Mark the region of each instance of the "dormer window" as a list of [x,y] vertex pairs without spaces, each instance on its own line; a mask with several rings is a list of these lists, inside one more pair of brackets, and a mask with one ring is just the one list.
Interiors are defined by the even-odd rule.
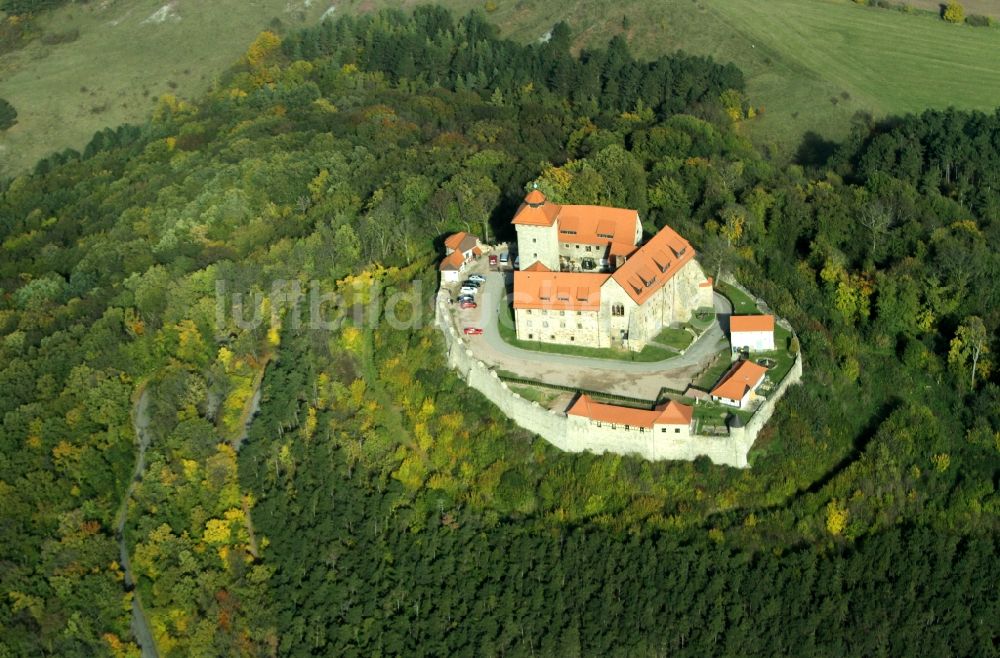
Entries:
[[597,233],[597,236],[604,239],[612,240],[614,236],[612,235],[614,234],[602,233]]
[[648,287],[652,286],[655,282],[656,280],[655,276],[647,280],[644,276],[640,275],[640,278],[645,286]]

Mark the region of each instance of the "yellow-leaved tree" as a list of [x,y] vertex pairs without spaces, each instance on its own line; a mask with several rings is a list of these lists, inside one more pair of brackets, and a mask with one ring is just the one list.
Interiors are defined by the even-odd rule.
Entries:
[[942,17],[945,21],[958,24],[964,22],[964,7],[959,2],[951,1],[946,5],[942,14]]

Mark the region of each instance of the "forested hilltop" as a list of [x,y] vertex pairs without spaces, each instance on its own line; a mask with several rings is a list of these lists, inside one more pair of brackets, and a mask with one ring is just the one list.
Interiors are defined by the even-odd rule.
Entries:
[[[622,38],[572,57],[566,27],[557,24],[548,43],[523,46],[504,41],[478,13],[458,19],[435,7],[338,20],[294,35],[261,34],[213,92],[196,102],[165,96],[148,124],[102,131],[82,153],[64,152],[0,187],[0,655],[135,655],[114,523],[135,463],[135,426],[151,421],[145,469],[129,501],[125,535],[139,594],[161,656],[394,655],[992,655],[1000,629],[997,480],[1000,469],[1000,389],[992,361],[1000,315],[1000,208],[997,204],[1000,115],[936,111],[878,126],[861,122],[823,170],[777,166],[757,154],[732,123],[746,106],[738,70],[679,54],[653,62],[635,61]],[[558,199],[638,207],[649,232],[667,223],[692,240],[713,273],[731,271],[798,328],[806,367],[803,385],[791,388],[751,453],[751,470],[562,453],[519,429],[447,369],[431,316],[441,239],[454,230],[502,232],[528,183],[535,180]],[[339,292],[340,308],[402,294],[406,329],[377,311],[328,329],[311,328],[270,293],[277,279]],[[247,312],[277,319],[247,328],[217,320],[219,290],[242,293]]]

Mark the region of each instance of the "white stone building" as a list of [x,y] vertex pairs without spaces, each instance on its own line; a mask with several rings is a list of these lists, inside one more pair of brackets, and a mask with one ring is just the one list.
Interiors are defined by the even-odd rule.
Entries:
[[730,318],[730,340],[733,353],[748,351],[770,351],[775,349],[774,338],[774,331],[775,321],[773,315],[735,315]]
[[765,367],[748,360],[741,360],[734,364],[732,368],[722,377],[711,393],[712,400],[729,406],[744,409],[754,397],[756,391],[763,382],[767,371]]
[[446,255],[439,267],[443,282],[450,283],[458,282],[468,263],[482,253],[482,246],[478,238],[465,232],[450,235],[445,241]]
[[607,404],[596,402],[588,395],[582,393],[566,412],[570,429],[590,435],[592,439],[606,433],[610,437],[620,437],[622,432],[634,432],[638,435],[646,434],[655,449],[655,443],[689,439],[693,432],[693,407],[672,401],[649,410]]
[[596,347],[624,347],[638,351],[670,324],[686,322],[696,308],[713,306],[711,283],[694,259],[695,251],[686,240],[667,226],[641,246],[642,228],[636,211],[596,206],[561,205],[550,203],[538,189],[529,193],[513,219],[518,234],[518,253],[523,270],[515,272],[513,305],[518,339]]

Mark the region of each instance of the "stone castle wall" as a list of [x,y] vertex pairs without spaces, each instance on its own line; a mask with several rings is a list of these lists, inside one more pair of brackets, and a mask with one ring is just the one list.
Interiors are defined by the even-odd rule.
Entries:
[[470,386],[483,394],[517,425],[539,436],[562,451],[631,454],[652,460],[693,460],[702,454],[717,464],[744,468],[748,466],[747,454],[758,434],[773,412],[774,406],[789,385],[799,380],[802,371],[801,359],[797,359],[790,373],[745,427],[730,429],[730,435],[721,437],[698,435],[683,436],[661,435],[652,431],[640,432],[636,429],[612,428],[607,426],[595,427],[587,419],[567,416],[564,412],[551,411],[518,395],[492,369],[477,359],[462,339],[449,319],[446,297],[439,294],[436,305],[436,322],[444,335],[448,362]]

